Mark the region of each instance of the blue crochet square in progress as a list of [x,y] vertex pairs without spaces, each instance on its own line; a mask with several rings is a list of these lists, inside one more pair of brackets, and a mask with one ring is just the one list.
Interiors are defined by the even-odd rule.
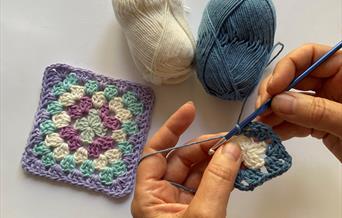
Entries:
[[252,139],[257,142],[264,142],[266,146],[264,155],[263,166],[254,168],[248,167],[241,168],[236,179],[235,183],[235,187],[243,191],[251,191],[265,182],[273,178],[282,174],[288,170],[291,166],[292,162],[292,158],[287,152],[285,148],[282,144],[279,138],[273,131],[270,127],[264,124],[257,122],[253,122],[248,125],[242,130],[242,134],[248,138]]

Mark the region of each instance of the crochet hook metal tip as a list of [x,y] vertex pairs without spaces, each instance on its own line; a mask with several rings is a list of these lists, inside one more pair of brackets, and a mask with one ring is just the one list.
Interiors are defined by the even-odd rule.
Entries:
[[[227,141],[233,136],[237,134],[240,134],[242,129],[245,127],[257,117],[267,110],[271,105],[272,101],[272,97],[271,99],[269,99],[246,118],[241,122],[239,123],[230,131],[219,141],[213,146],[209,149],[208,153],[209,155],[213,155],[217,149],[219,147],[225,143]],[[306,77],[313,71],[339,50],[342,48],[342,41],[338,42],[333,48],[326,53],[320,58],[315,62],[301,74],[292,81],[289,85],[285,91],[288,91],[297,86],[299,82],[300,82]]]
[[208,154],[210,156],[214,154],[217,148],[218,148],[222,145],[227,141],[225,138],[220,139],[217,143],[216,143],[209,149]]
[[209,156],[210,154],[210,156],[214,154],[217,149],[224,144],[232,137],[237,134],[240,134],[241,130],[240,124],[236,124],[234,128],[230,131],[222,138],[209,149],[208,154]]

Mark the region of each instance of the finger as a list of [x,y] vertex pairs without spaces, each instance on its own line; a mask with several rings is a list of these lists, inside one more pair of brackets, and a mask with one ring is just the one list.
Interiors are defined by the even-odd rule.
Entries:
[[[322,45],[314,44],[310,44],[297,49],[292,52],[282,59],[276,66],[267,86],[267,92],[272,96],[281,92],[284,91],[295,77],[297,75],[305,70],[328,51],[332,48],[331,47]],[[316,69],[309,75],[319,78],[326,78],[336,74],[341,65],[342,56],[342,52],[339,51],[330,58]]]
[[279,125],[284,122],[284,118],[283,120],[282,118],[278,116],[273,113],[270,114],[266,116],[263,116],[258,118],[258,121],[268,125],[272,127],[275,126]]
[[312,129],[311,136],[316,138],[318,139],[322,139],[328,134],[327,132],[318,130]]
[[202,178],[204,172],[210,160],[208,159],[197,164],[192,168],[187,177],[185,182],[184,183],[185,186],[190,188],[194,190],[197,190],[198,187]]
[[290,123],[285,121],[284,123],[283,121],[280,125],[273,127],[273,131],[284,141],[294,137],[305,137],[311,134],[311,129],[294,124]]
[[[319,90],[322,86],[323,82],[321,79],[314,77],[309,76],[305,78],[295,87],[295,89],[305,91],[315,91]],[[256,99],[256,107],[259,107],[267,100],[271,98],[271,96],[267,91],[268,84],[270,79],[270,76],[263,80],[262,82],[259,89],[257,101]]]
[[308,128],[311,128],[319,130],[328,132],[338,136],[342,136],[342,104],[337,103],[329,100],[299,93],[291,92],[287,92],[282,94],[281,94],[274,97],[271,107],[273,112],[278,116],[283,119],[294,124]]
[[338,160],[342,163],[342,142],[341,138],[339,138],[333,135],[329,134],[323,139],[323,142],[330,151],[336,156]]
[[267,110],[260,115],[258,116],[260,117],[267,116],[272,114],[272,110],[269,108],[267,109],[265,109]]
[[256,101],[256,108],[260,107],[265,101],[271,97],[268,93],[267,90],[267,85],[269,80],[271,76],[272,75],[270,75],[266,77],[261,83],[259,87],[257,100]]
[[340,88],[342,83],[342,57],[341,59],[341,66],[339,71],[332,77],[325,80],[324,85],[318,94],[319,96],[330,99],[334,100],[334,101],[342,103],[342,89]]
[[[188,147],[183,148],[175,151],[170,154],[167,159],[168,166],[164,179],[175,182],[179,183],[183,183],[187,176],[192,166],[197,163],[201,161],[209,158],[208,153],[209,148],[213,146],[219,139],[209,141],[198,144]],[[223,135],[223,133],[219,134],[211,134],[202,136],[190,142],[196,141],[200,141],[204,140],[221,135]]]
[[308,76],[299,83],[295,88],[295,89],[305,91],[315,91],[319,90],[322,86],[323,82],[321,79],[309,76]]
[[[258,108],[268,99],[272,97],[267,93],[266,87],[267,89],[267,84],[270,77],[271,76],[268,76],[262,81],[258,91],[258,96],[256,102],[256,108]],[[271,114],[273,112],[269,109],[268,109],[259,116],[261,117],[266,116]]]
[[230,194],[233,189],[236,176],[240,167],[241,161],[241,151],[238,145],[231,143],[227,143],[216,151],[213,157],[205,171],[197,191],[187,211],[189,217],[225,217],[227,205]]
[[[165,123],[157,132],[146,145],[144,150],[144,154],[150,153],[159,150],[171,147],[177,143],[180,136],[188,127],[192,122],[195,116],[195,108],[192,102],[185,104],[176,111]],[[167,167],[166,159],[160,154],[154,155],[143,160],[139,165],[137,172],[137,183],[142,182],[149,178],[159,179],[163,177],[166,171]]]
[[[198,187],[200,183],[203,173],[209,162],[209,160],[206,160],[199,163],[192,167],[185,182],[182,184],[186,187],[192,190],[197,190]],[[190,203],[194,196],[194,194],[186,191],[182,191],[180,194],[179,199],[180,202],[178,203],[182,203],[189,204]]]
[[168,148],[173,146],[177,144],[178,140],[181,135],[190,125],[193,121],[195,116],[195,107],[192,102],[188,102],[179,108],[164,124],[155,134],[147,144],[144,150],[148,150],[150,152]]

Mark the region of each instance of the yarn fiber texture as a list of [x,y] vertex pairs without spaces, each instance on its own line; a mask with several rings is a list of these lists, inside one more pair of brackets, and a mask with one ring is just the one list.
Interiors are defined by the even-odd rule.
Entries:
[[207,92],[210,94],[226,100],[241,100],[247,98],[258,83],[269,61],[272,51],[276,26],[276,16],[274,6],[270,0],[211,0],[205,9],[199,29],[199,33],[196,51],[197,71],[198,78]]
[[188,78],[194,70],[193,66],[195,50],[195,41],[186,20],[181,0],[112,0],[114,11],[117,19],[120,24],[127,39],[129,48],[134,61],[138,69],[146,80],[158,85],[163,84],[176,84],[182,82]]
[[46,177],[53,180],[61,181],[85,188],[104,193],[113,197],[122,197],[128,194],[133,190],[136,170],[140,154],[147,138],[154,99],[154,95],[151,89],[132,82],[121,80],[116,80],[82,69],[63,64],[55,64],[46,68],[43,79],[41,95],[38,110],[35,116],[34,125],[28,140],[28,144],[22,158],[22,167],[28,172],[34,175]]
[[271,127],[259,122],[250,122],[242,131],[242,135],[253,141],[252,146],[246,147],[246,141],[242,140],[234,141],[241,146],[243,162],[245,168],[241,168],[235,180],[235,187],[243,191],[253,191],[256,187],[260,186],[267,181],[283,174],[292,166],[292,158],[286,150],[280,139],[273,131]]

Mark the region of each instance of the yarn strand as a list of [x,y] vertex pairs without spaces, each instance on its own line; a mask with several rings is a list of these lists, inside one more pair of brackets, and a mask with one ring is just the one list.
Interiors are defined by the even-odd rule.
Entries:
[[198,144],[215,140],[220,139],[224,137],[224,135],[219,135],[221,136],[217,136],[213,137],[203,140],[196,141],[184,144],[180,146],[164,149],[150,153],[146,154],[140,158],[139,163],[143,161],[145,159],[151,156],[158,154],[162,154],[170,152],[176,150],[191,146]]

